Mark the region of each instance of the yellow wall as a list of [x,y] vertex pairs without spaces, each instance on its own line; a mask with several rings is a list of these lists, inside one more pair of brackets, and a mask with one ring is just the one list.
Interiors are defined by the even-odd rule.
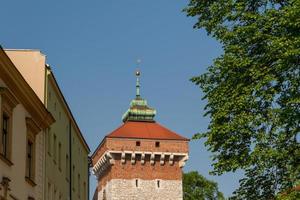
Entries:
[[45,74],[45,68],[46,56],[42,54],[39,50],[32,50],[6,49],[5,52],[9,57],[14,64],[27,82],[35,92],[42,102],[44,102],[44,96]]
[[[72,196],[72,200],[79,199],[86,200],[88,196],[88,156],[88,152],[83,145],[80,137],[80,133],[77,131],[76,126],[71,119],[63,100],[59,93],[54,81],[51,77],[50,72],[48,72],[48,76],[46,96],[46,101],[47,107],[54,117],[56,121],[51,127],[47,134],[47,146],[46,163],[48,163],[46,169],[47,178],[45,186],[51,190],[49,192],[47,188],[46,196],[46,200],[50,194],[55,199],[59,199],[59,194],[62,195],[61,199],[69,199],[70,186],[71,186]],[[59,148],[59,144],[61,144],[61,171],[58,166]],[[56,135],[56,146],[54,151],[54,138]],[[67,164],[66,155],[69,159],[69,163]],[[80,175],[80,182],[78,186],[78,178]],[[70,138],[71,140],[71,154],[70,151]],[[56,158],[54,160],[55,155],[54,156],[56,150]],[[75,171],[73,171],[73,166],[75,167]],[[84,197],[83,195],[84,191],[86,191]],[[70,172],[72,173],[70,178]],[[50,143],[48,142],[50,138]],[[47,152],[50,151],[50,154]]]

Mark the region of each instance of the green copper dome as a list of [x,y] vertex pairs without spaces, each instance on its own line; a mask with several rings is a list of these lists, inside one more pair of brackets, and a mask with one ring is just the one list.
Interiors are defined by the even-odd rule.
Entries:
[[151,108],[147,105],[147,101],[141,98],[140,95],[140,86],[139,79],[140,73],[138,70],[136,73],[137,80],[136,85],[136,98],[132,100],[130,104],[130,108],[125,112],[122,118],[123,122],[130,121],[154,121],[154,118],[156,114],[156,110],[152,108]]

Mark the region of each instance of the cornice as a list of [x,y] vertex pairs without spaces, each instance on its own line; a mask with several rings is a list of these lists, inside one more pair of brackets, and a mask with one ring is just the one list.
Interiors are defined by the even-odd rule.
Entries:
[[15,96],[9,91],[10,90],[4,87],[0,87],[0,95],[4,98],[5,102],[9,105],[10,108],[13,108],[19,103]]
[[0,78],[4,81],[7,86],[14,94],[18,100],[32,116],[32,118],[41,129],[44,129],[48,127],[55,121],[53,117],[49,111],[48,111],[32,89],[28,84],[20,73],[6,54],[0,46]]
[[27,126],[34,134],[38,134],[41,130],[37,125],[32,119],[33,118],[27,117],[26,118],[26,124]]

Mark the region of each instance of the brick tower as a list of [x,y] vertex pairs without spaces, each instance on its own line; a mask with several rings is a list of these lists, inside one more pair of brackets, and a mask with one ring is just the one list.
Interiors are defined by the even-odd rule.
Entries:
[[146,101],[140,97],[140,88],[139,79],[140,73],[136,72],[137,79],[136,90],[136,98],[131,101],[130,107],[123,116],[123,124],[118,128],[106,136],[92,155],[92,170],[98,181],[98,185],[93,200],[182,200],[183,196],[182,189],[182,168],[185,164],[188,158],[188,139],[177,134],[166,128],[154,121],[156,111],[148,106]]

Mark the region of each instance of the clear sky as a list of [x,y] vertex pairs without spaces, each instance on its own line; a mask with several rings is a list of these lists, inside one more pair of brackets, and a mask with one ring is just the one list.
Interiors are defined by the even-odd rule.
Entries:
[[[121,116],[127,109],[131,100],[135,94],[135,78],[136,60],[141,58],[141,95],[148,100],[149,105],[157,109],[156,120],[170,129],[189,138],[195,133],[206,130],[209,120],[203,117],[205,101],[201,100],[202,94],[201,90],[188,80],[193,76],[203,73],[216,57],[222,53],[221,45],[215,40],[207,35],[204,30],[194,30],[192,27],[196,19],[186,17],[182,10],[187,5],[188,1],[160,0],[155,1],[135,0],[91,0],[87,1],[77,0],[54,0],[48,1],[34,0],[24,1],[10,0],[1,2],[1,15],[0,44],[5,48],[40,49],[47,57],[47,63],[51,65],[63,92],[82,131],[90,147],[93,152],[104,136],[122,124]],[[237,186],[240,174],[228,174],[218,177],[209,176],[208,172],[212,169],[210,155],[202,141],[190,142],[190,157],[184,171],[197,170],[206,177],[217,182],[221,191],[228,197]],[[91,195],[94,191],[96,179],[91,175]]]

